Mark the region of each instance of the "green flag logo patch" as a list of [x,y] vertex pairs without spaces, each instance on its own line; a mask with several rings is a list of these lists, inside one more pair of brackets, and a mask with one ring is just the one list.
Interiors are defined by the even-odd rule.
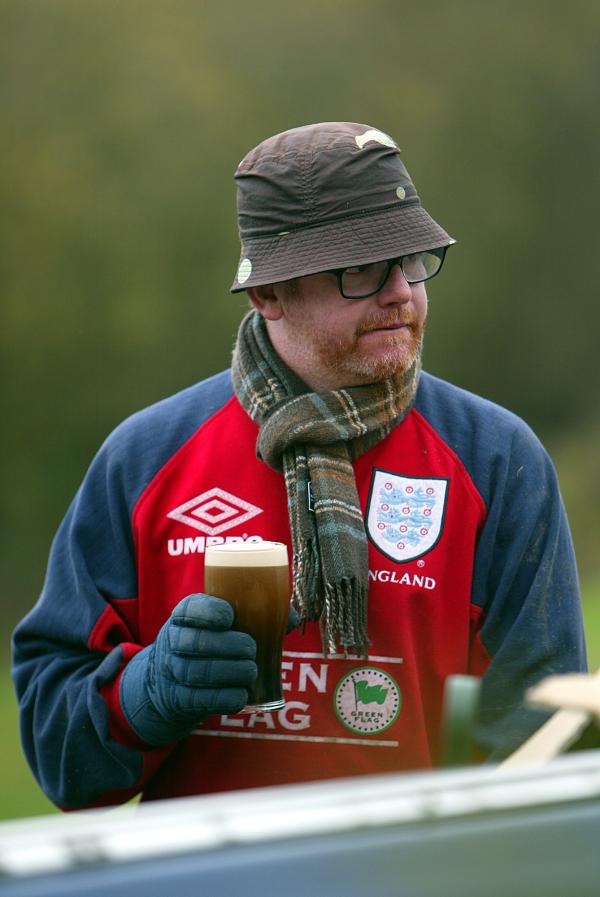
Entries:
[[354,732],[368,735],[378,733],[386,729],[394,723],[400,711],[402,702],[400,689],[392,677],[378,668],[366,666],[356,669],[342,678],[335,689],[334,704],[337,717],[344,726]]

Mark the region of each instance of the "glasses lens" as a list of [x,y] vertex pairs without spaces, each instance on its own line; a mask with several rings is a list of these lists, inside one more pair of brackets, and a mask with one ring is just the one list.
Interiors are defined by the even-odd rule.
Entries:
[[342,288],[342,294],[347,298],[362,298],[378,291],[385,281],[389,265],[388,261],[384,261],[348,268],[343,271],[341,280]]
[[341,273],[341,291],[343,296],[349,299],[358,299],[365,298],[378,292],[384,285],[395,262],[401,264],[402,273],[409,284],[422,282],[431,278],[438,273],[443,263],[447,247],[442,247],[407,255],[397,260],[388,260],[344,269]]
[[434,276],[440,269],[445,255],[446,247],[442,248],[419,252],[402,257],[402,271],[408,283],[415,283],[424,281]]

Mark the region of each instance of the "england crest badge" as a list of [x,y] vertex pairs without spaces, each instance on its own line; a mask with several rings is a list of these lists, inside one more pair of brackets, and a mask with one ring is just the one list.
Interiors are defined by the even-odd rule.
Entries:
[[449,480],[445,478],[418,478],[397,475],[380,469],[374,469],[367,507],[366,524],[367,534],[372,543],[386,556],[396,562],[407,562],[418,558],[430,551],[440,539],[443,529]]

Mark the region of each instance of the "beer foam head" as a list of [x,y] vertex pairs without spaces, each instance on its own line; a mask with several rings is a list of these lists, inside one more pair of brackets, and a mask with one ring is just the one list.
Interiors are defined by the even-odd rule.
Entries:
[[228,543],[207,546],[205,553],[205,566],[226,566],[253,567],[282,566],[288,563],[287,547],[285,543],[268,541],[252,542]]

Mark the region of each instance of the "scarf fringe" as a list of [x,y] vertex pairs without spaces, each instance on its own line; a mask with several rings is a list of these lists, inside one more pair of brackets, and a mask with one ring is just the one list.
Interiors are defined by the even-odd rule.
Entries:
[[313,540],[302,544],[298,553],[294,555],[292,603],[298,612],[302,623],[309,621],[319,623],[323,652],[325,656],[341,653],[345,655],[353,653],[367,660],[369,641],[367,631],[368,603],[368,590],[356,579],[342,578],[339,583],[326,583],[322,589],[318,589],[319,575],[319,560]]
[[336,584],[329,583],[325,585],[325,608],[321,618],[321,637],[325,654],[335,654],[341,649],[343,654],[353,653],[364,659],[368,659],[367,611],[368,605],[368,591],[358,580],[345,578]]

